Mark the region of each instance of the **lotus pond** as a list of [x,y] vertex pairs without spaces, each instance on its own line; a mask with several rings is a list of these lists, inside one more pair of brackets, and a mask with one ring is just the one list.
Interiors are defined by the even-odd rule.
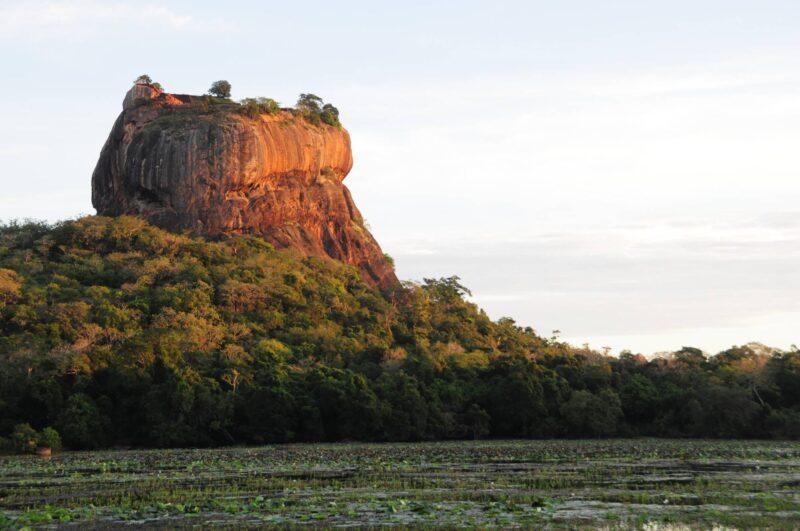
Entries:
[[800,442],[648,440],[492,441],[391,444],[331,444],[281,445],[252,448],[79,452],[61,452],[48,459],[31,456],[0,456],[0,528],[73,526],[93,529],[113,527],[281,527],[307,525],[338,526],[508,527],[705,528],[710,526],[792,528],[800,527]]

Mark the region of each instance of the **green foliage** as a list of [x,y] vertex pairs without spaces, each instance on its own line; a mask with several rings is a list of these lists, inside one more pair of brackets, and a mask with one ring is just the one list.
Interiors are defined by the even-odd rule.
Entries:
[[21,292],[22,284],[20,276],[15,271],[8,269],[0,269],[0,310],[8,303],[15,301],[19,296]]
[[276,114],[280,109],[278,102],[270,98],[259,97],[257,98],[246,98],[240,101],[240,111],[244,114],[252,118],[254,118],[261,114]]
[[231,85],[228,81],[224,80],[219,80],[212,83],[211,87],[209,88],[208,93],[213,96],[220,98],[230,98],[231,94]]
[[113,445],[158,446],[207,446],[317,440],[413,440],[447,438],[646,435],[696,437],[796,437],[800,430],[800,351],[768,352],[745,344],[710,358],[691,347],[651,361],[624,352],[619,359],[543,337],[505,317],[495,322],[466,298],[470,292],[456,276],[406,284],[387,297],[365,285],[356,270],[341,263],[277,251],[262,239],[244,236],[217,242],[168,233],[135,218],[88,217],[51,226],[39,223],[0,225],[0,432],[18,450],[32,451],[47,426],[56,426],[68,448],[98,448]]
[[331,104],[327,103],[323,105],[320,115],[320,119],[325,123],[329,125],[337,127],[341,127],[341,124],[339,120],[339,112],[337,108]]
[[92,398],[83,393],[77,393],[69,397],[59,418],[58,425],[68,446],[75,449],[91,449],[100,447],[105,443],[104,428],[99,411]]
[[322,111],[322,107],[323,101],[320,97],[310,93],[305,93],[300,95],[296,104],[296,108],[303,114],[314,114],[319,115]]
[[445,441],[391,444],[343,443],[275,445],[218,449],[143,450],[75,452],[52,459],[31,459],[28,455],[0,457],[3,494],[0,498],[0,529],[55,528],[115,529],[136,526],[152,529],[219,528],[318,528],[507,529],[661,529],[796,529],[800,511],[795,479],[800,471],[800,445],[793,442],[626,439],[598,441],[553,439],[544,440]]
[[646,377],[640,374],[631,374],[621,386],[620,392],[624,408],[625,416],[632,424],[642,424],[652,420],[656,413],[659,399],[659,394],[658,390],[652,381]]
[[342,126],[339,118],[339,112],[337,108],[329,103],[324,104],[321,97],[309,93],[300,95],[295,108],[308,120],[317,125],[324,123],[338,128]]
[[619,398],[612,389],[603,389],[598,395],[589,391],[583,390],[576,391],[568,401],[561,406],[561,413],[568,428],[570,436],[610,436],[617,433],[617,423],[622,414]]
[[491,417],[486,411],[476,404],[472,404],[467,409],[465,413],[465,424],[467,429],[467,433],[474,439],[482,438],[490,433],[490,425]]
[[460,283],[460,279],[457,275],[445,278],[439,279],[424,278],[424,284],[429,294],[438,301],[447,304],[457,304],[465,295],[470,296],[472,295],[471,291]]
[[55,429],[51,427],[46,427],[39,433],[38,444],[41,447],[45,447],[55,451],[60,449],[62,445],[61,437]]
[[61,439],[58,432],[51,427],[46,427],[39,432],[27,423],[22,423],[15,426],[13,431],[8,439],[3,439],[0,449],[7,449],[19,453],[34,453],[37,448],[49,448],[52,450],[57,450],[61,448]]
[[38,445],[38,440],[39,436],[38,432],[27,423],[23,423],[15,426],[14,430],[10,437],[12,449],[17,452],[22,453],[34,453]]

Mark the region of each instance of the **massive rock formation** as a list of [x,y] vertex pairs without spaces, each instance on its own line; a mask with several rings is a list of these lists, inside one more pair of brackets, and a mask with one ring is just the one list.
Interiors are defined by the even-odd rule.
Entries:
[[307,255],[331,257],[359,268],[365,281],[386,291],[398,283],[393,268],[368,230],[346,187],[342,183],[353,164],[349,133],[343,129],[324,124],[315,125],[290,110],[246,116],[236,104],[214,103],[199,97],[167,94],[152,85],[135,85],[125,97],[123,108],[100,155],[92,180],[92,202],[100,215],[137,215],[167,230],[187,231],[212,237],[240,234],[257,234],[280,248],[292,247]]

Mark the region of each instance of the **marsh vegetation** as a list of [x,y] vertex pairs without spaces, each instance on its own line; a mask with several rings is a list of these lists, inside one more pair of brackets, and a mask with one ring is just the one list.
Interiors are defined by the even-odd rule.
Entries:
[[49,460],[26,455],[0,458],[0,521],[6,527],[59,524],[96,527],[117,523],[147,527],[218,526],[248,527],[317,524],[336,526],[400,525],[602,527],[615,528],[658,528],[666,524],[778,527],[792,527],[800,518],[800,444],[795,442],[707,441],[634,439],[582,441],[569,440],[446,442],[429,443],[280,445],[252,448],[83,452],[57,454]]

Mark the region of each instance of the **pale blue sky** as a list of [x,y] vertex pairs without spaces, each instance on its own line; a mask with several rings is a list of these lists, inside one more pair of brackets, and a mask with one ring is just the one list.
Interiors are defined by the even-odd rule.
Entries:
[[300,92],[315,92],[338,106],[354,141],[355,168],[346,181],[384,249],[395,256],[401,278],[459,274],[494,318],[507,314],[547,335],[557,327],[571,342],[655,352],[690,344],[712,351],[753,339],[784,348],[799,340],[800,278],[796,273],[800,250],[800,3],[786,1],[304,2],[301,9],[287,2],[31,1],[0,0],[0,61],[6,82],[0,86],[0,219],[28,217],[55,220],[93,212],[90,201],[90,173],[132,79],[144,71],[174,92],[201,93],[217,78],[229,79],[235,97],[268,96],[290,105]]

